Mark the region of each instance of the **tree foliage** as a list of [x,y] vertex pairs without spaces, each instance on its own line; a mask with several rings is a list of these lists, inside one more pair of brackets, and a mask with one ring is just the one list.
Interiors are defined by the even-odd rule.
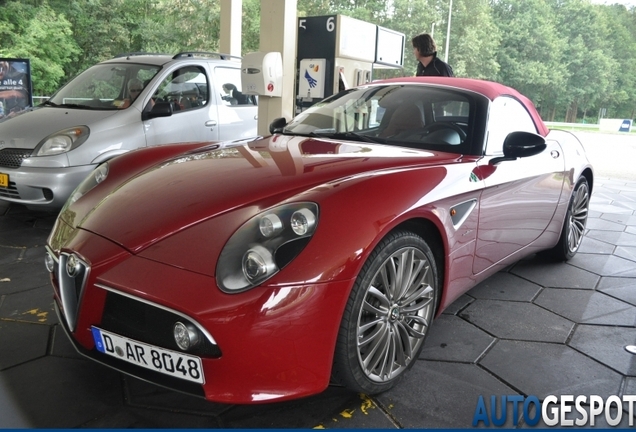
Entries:
[[[452,0],[450,40],[446,41],[450,0],[297,0],[298,16],[310,16],[340,14],[367,21],[405,34],[405,60],[403,70],[375,70],[374,77],[413,76],[416,64],[409,41],[414,35],[424,32],[432,33],[438,45],[438,55],[443,58],[446,54],[457,76],[495,80],[520,90],[534,101],[545,119],[576,121],[582,118],[595,119],[600,108],[606,108],[608,116],[633,118],[636,112],[636,10],[619,5],[597,5],[588,0]],[[75,75],[95,63],[124,52],[141,52],[218,51],[220,32],[220,1],[212,0],[0,0],[0,57],[18,57],[31,59],[34,90],[35,94],[49,94]],[[242,49],[244,53],[258,50],[260,39],[260,0],[243,0]]]
[[449,59],[456,75],[461,76],[493,80],[497,78],[500,68],[497,58],[497,54],[503,41],[502,34],[495,21],[489,2],[485,0],[464,0],[455,3],[451,23],[452,32],[450,41]]
[[599,105],[603,107],[612,107],[613,116],[634,119],[636,115],[636,74],[629,71],[636,71],[636,14],[633,10],[629,13],[625,13],[625,8],[619,4],[601,10],[610,24],[607,39],[609,45],[608,53],[614,53],[612,57],[616,62],[615,66],[614,85],[611,94],[603,95]]
[[563,59],[563,45],[551,9],[546,0],[501,0],[493,2],[493,11],[497,25],[501,34],[506,35],[501,41],[496,56],[500,69],[497,80],[507,84],[530,96],[543,109],[554,106],[559,92],[553,92],[554,88],[564,88],[568,75],[568,70]]
[[74,39],[70,23],[63,14],[55,11],[45,2],[37,6],[15,1],[4,2],[0,10],[0,57],[19,58],[29,58],[31,63],[33,87],[35,93],[49,93],[54,91],[65,76],[65,69],[79,52],[78,47]]

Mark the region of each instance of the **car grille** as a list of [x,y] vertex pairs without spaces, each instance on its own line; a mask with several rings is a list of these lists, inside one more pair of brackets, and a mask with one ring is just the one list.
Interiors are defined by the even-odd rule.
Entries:
[[31,149],[8,148],[0,150],[0,167],[13,168],[19,168],[21,165],[23,160],[31,156],[33,150]]
[[[150,304],[108,291],[100,328],[135,340],[175,351],[181,351],[174,340],[173,331],[175,322],[182,322],[192,324],[182,316]],[[222,355],[219,347],[202,335],[201,343],[186,353],[209,358],[218,358]]]
[[[81,295],[87,280],[90,269],[86,263],[73,254],[61,253],[58,258],[50,251],[46,251],[53,257],[56,262],[53,273],[55,284],[58,290],[59,297],[62,301],[63,314],[71,331],[74,331],[76,324]],[[76,263],[75,267],[68,265],[72,256]]]
[[8,188],[0,187],[0,198],[9,198],[20,199],[20,196],[16,187],[16,184],[13,182],[9,182]]

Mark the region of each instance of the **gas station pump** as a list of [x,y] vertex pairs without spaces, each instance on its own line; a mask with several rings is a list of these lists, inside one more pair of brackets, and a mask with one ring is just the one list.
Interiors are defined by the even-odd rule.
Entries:
[[322,16],[298,18],[296,101],[295,110],[296,114],[323,99],[348,88],[372,81],[374,68],[382,67],[403,68],[405,35],[364,21],[341,15]]

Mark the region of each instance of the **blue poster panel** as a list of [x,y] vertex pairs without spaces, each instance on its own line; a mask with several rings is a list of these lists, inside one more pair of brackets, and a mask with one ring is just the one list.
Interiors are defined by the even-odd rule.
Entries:
[[28,59],[0,58],[0,121],[14,116],[33,106],[32,99],[32,92],[30,63]]

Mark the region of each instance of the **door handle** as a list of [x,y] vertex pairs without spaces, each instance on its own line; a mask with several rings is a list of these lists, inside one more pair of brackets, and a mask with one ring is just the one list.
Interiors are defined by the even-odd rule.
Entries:
[[215,120],[209,120],[205,122],[205,126],[208,127],[213,127],[217,126],[217,121]]

